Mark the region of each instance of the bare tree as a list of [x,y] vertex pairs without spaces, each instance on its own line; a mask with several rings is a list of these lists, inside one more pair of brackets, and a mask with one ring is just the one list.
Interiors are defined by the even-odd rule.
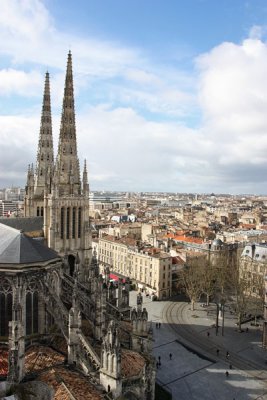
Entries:
[[200,266],[201,272],[202,270],[201,281],[201,289],[203,294],[205,294],[206,298],[206,304],[209,305],[210,299],[214,294],[215,293],[216,281],[216,269],[214,265],[208,260],[203,260]]
[[188,296],[190,300],[191,304],[191,308],[192,312],[194,309],[195,301],[196,303],[199,299],[203,291],[202,284],[202,270],[199,265],[199,261],[196,257],[196,259],[192,259],[188,261],[184,268],[182,272],[182,279],[185,287],[186,293]]
[[247,315],[255,315],[262,314],[263,310],[264,294],[263,290],[264,286],[264,281],[263,274],[257,273],[251,273],[252,269],[249,271],[244,271],[240,256],[235,261],[230,275],[231,283],[230,292],[234,305],[237,318],[238,331],[242,332],[242,323],[244,319]]

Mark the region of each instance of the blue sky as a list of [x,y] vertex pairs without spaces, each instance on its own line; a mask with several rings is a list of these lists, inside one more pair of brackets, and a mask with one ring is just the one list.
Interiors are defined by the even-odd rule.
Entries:
[[136,0],[132,1],[114,0],[97,1],[81,0],[1,0],[0,22],[0,187],[25,184],[27,164],[35,161],[36,157],[45,70],[50,71],[55,152],[57,146],[67,53],[70,47],[73,57],[79,157],[88,161],[91,190],[163,191],[182,192],[267,193],[267,73],[267,17],[267,1],[213,0]]

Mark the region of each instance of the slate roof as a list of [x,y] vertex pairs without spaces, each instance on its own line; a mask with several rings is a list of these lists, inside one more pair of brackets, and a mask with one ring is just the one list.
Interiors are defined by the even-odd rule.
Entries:
[[47,261],[55,259],[60,256],[53,250],[47,247],[38,240],[30,238],[23,233],[18,230],[0,223],[0,264],[19,264],[38,263]]
[[19,217],[17,218],[0,218],[0,223],[14,228],[26,232],[41,231],[43,228],[43,217],[30,217],[22,218],[24,217]]

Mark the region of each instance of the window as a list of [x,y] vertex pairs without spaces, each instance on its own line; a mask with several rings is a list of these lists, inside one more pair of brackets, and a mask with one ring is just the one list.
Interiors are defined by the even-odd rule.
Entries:
[[72,211],[72,238],[75,238],[75,234],[76,218],[76,207],[74,207]]
[[63,239],[64,233],[64,209],[62,206],[61,211],[61,220],[60,231],[60,235],[61,239]]
[[69,235],[70,231],[69,233],[70,223],[70,209],[68,206],[67,211],[67,222],[66,231],[66,235],[67,239],[69,239]]
[[79,207],[78,212],[78,238],[82,237],[81,236],[81,207]]

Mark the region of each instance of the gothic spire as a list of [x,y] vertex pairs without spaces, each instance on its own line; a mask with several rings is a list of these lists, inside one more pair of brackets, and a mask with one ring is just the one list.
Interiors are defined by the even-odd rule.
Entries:
[[89,196],[89,189],[88,178],[87,167],[86,160],[84,160],[84,164],[83,177],[83,195],[88,196]]
[[44,191],[45,187],[50,183],[51,174],[53,169],[53,157],[54,159],[53,150],[52,123],[51,112],[50,89],[49,77],[49,73],[46,71],[45,82],[42,110],[39,139],[37,157],[35,176],[34,191],[36,195],[41,195]]
[[75,120],[74,93],[73,84],[72,61],[71,51],[69,52],[68,57],[64,93],[59,140],[56,169],[57,169],[59,189],[60,194],[68,195],[73,194],[75,195],[80,194],[81,190],[80,174],[79,163],[77,153],[76,131]]

